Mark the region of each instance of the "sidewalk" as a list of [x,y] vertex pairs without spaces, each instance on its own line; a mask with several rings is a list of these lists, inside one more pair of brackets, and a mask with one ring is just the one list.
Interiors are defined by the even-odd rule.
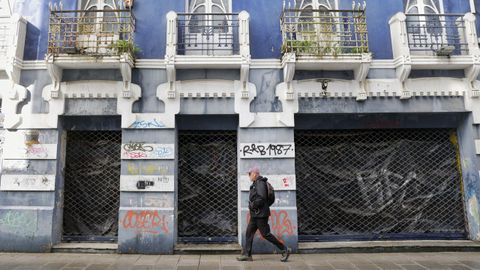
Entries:
[[165,255],[157,256],[135,255],[99,254],[77,254],[59,253],[37,254],[14,254],[0,253],[0,270],[108,270],[112,269],[125,270],[136,270],[159,269],[171,270],[175,269],[182,270],[246,270],[250,269],[271,270],[333,270],[337,269],[352,270],[378,270],[382,269],[401,270],[421,270],[425,269],[454,270],[480,269],[480,253],[462,252],[458,253],[393,253],[341,254],[293,254],[289,262],[283,263],[279,262],[280,255],[254,255],[254,262],[237,262],[234,255]]

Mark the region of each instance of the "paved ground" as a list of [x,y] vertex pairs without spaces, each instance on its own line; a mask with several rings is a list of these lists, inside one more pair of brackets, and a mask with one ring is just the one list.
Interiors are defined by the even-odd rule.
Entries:
[[260,255],[254,256],[254,262],[237,262],[234,255],[181,255],[165,256],[86,254],[62,254],[58,253],[48,254],[0,254],[0,270],[102,270],[110,269],[135,270],[157,269],[208,270],[246,270],[250,269],[273,270],[333,270],[337,269],[354,270],[378,270],[382,269],[401,270],[421,270],[425,269],[456,270],[480,269],[480,253],[386,253],[364,254],[312,254],[292,255],[290,261],[286,263],[279,262],[279,255]]

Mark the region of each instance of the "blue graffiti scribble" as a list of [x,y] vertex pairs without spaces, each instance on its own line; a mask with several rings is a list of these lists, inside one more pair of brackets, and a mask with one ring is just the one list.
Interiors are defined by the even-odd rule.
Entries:
[[161,121],[160,123],[157,119],[152,119],[154,120],[137,120],[129,127],[132,128],[139,128],[137,129],[146,128],[164,128],[165,126]]
[[167,157],[171,156],[173,153],[173,149],[170,147],[158,147],[154,150],[153,155],[160,158]]

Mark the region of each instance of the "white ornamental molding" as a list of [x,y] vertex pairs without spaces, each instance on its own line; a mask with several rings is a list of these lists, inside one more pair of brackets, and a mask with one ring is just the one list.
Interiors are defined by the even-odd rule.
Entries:
[[239,157],[242,159],[247,159],[280,158],[295,158],[295,148],[294,143],[241,143],[239,150]]

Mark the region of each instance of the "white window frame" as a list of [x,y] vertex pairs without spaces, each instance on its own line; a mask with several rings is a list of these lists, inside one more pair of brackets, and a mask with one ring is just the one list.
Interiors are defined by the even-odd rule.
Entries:
[[[325,6],[324,4],[320,4],[319,0],[312,0],[312,3],[310,4],[305,4],[305,0],[297,0],[298,2],[297,4],[298,8],[296,7],[294,8],[302,10],[308,8],[306,7],[311,6],[313,10],[319,9],[322,7],[323,7],[329,10],[333,10],[338,9],[338,0],[333,0],[328,0],[328,4],[329,2],[330,6]],[[331,6],[332,2],[333,1],[333,7]]]
[[[97,0],[98,3],[94,5],[89,5],[89,3],[93,0],[87,0],[86,5],[88,8],[82,6],[82,0],[78,0],[77,5],[78,3],[78,9],[81,10],[87,10],[95,6],[96,6],[97,10],[103,10],[104,7],[108,5],[109,7],[109,5],[105,3],[107,1],[105,0]],[[117,4],[116,0],[113,0],[113,7],[110,7],[114,10],[118,10],[119,8],[117,5]]]
[[417,4],[415,5],[410,5],[411,1],[412,0],[407,0],[405,7],[405,14],[416,14],[409,11],[415,7],[419,8],[418,9],[418,14],[425,14],[425,9],[426,7],[430,7],[433,9],[432,10],[436,11],[436,14],[444,14],[444,5],[443,0],[438,0],[439,2],[439,6],[437,7],[433,1],[435,0],[427,0],[432,4],[426,4],[425,5],[424,0],[417,0]]
[[[212,6],[215,5],[212,0],[205,0],[205,3],[200,5],[204,5],[206,6],[205,13],[212,13]],[[194,9],[195,7],[194,5],[192,8],[191,2],[194,1],[198,1],[196,0],[185,0],[186,13],[194,13],[193,7]],[[222,2],[226,2],[228,5],[228,10],[225,11],[225,13],[232,13],[232,0],[221,0]]]

